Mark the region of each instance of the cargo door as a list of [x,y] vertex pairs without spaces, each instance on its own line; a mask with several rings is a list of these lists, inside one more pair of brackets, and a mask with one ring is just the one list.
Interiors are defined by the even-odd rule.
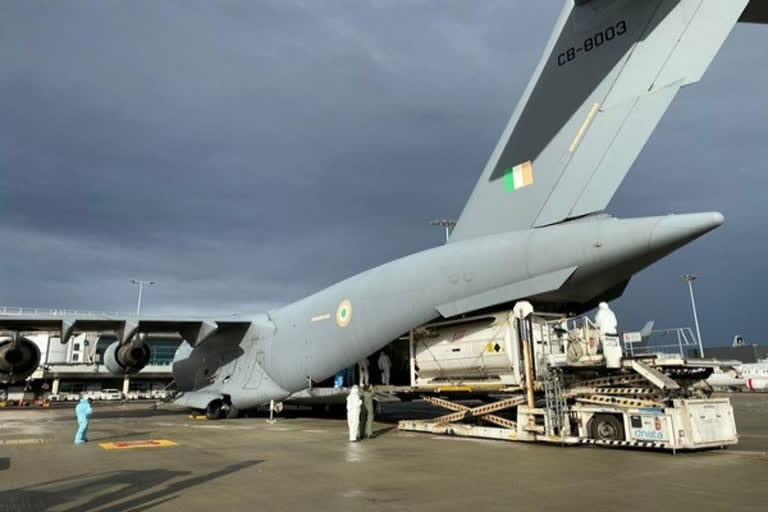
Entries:
[[260,347],[254,347],[249,351],[248,356],[247,363],[240,366],[247,366],[250,374],[244,388],[247,389],[255,389],[259,388],[264,377],[263,365],[264,359],[264,354]]

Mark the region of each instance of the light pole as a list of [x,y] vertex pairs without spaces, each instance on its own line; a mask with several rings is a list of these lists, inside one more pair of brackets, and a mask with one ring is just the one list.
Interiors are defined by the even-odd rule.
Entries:
[[153,281],[147,281],[131,279],[130,282],[133,284],[138,286],[138,297],[136,315],[139,316],[140,314],[143,288],[145,285],[148,286],[154,285],[156,283]]
[[445,233],[446,243],[448,242],[450,234],[452,230],[455,226],[457,222],[456,220],[444,219],[437,219],[432,221],[431,219],[430,224],[434,226],[441,226],[445,228]]
[[697,275],[688,273],[680,276],[683,280],[687,281],[689,289],[691,302],[695,325],[699,348],[699,353],[700,357],[704,357],[702,341],[698,319],[695,301],[692,282],[697,279]]

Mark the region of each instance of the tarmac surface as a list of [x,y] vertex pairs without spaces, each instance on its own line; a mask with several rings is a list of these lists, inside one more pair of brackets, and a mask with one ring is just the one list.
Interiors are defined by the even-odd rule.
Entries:
[[[585,447],[567,447],[466,439],[396,431],[394,419],[421,414],[413,405],[387,405],[374,440],[349,444],[344,419],[289,415],[270,425],[264,417],[216,421],[196,420],[183,413],[151,410],[147,404],[110,405],[95,404],[88,445],[73,445],[75,427],[73,406],[52,409],[0,410],[0,511],[199,511],[259,510],[263,511],[338,510],[413,511],[574,510],[764,511],[768,503],[768,394],[732,394],[741,443],[726,450],[679,454]],[[168,440],[175,445],[142,448],[130,447],[133,441]],[[128,449],[106,449],[99,444],[111,442]]]

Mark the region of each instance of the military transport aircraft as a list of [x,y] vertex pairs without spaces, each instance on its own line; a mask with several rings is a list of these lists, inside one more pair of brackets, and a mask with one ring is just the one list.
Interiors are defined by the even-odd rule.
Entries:
[[150,359],[145,339],[146,333],[177,332],[185,339],[173,366],[174,378],[188,406],[207,410],[214,416],[233,408],[248,408],[283,399],[377,351],[407,331],[432,320],[503,307],[525,298],[541,309],[582,312],[602,301],[620,296],[633,274],[723,223],[723,215],[712,212],[618,220],[602,213],[667,108],[681,89],[699,81],[737,21],[768,23],[767,1],[751,0],[567,0],[538,66],[471,195],[447,244],[413,254],[361,273],[278,310],[248,318],[226,319],[18,317],[0,317],[0,331],[11,338],[0,344],[0,382],[25,380],[39,364],[40,353],[25,336],[27,332],[59,330],[63,344],[76,332],[112,332],[119,338],[105,352],[105,366],[115,374],[137,373]]

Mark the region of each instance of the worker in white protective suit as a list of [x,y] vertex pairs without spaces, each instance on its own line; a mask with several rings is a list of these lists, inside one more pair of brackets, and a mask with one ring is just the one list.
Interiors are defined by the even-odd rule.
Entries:
[[368,386],[370,381],[369,366],[369,362],[367,357],[358,362],[359,378],[359,386],[364,387]]
[[599,305],[598,311],[595,316],[595,323],[599,330],[605,364],[607,368],[620,368],[623,355],[617,332],[617,319],[614,313],[610,309],[607,303],[601,302]]
[[378,366],[381,372],[381,383],[384,385],[389,385],[392,362],[388,355],[383,351],[380,354],[378,361]]
[[610,335],[617,335],[617,318],[606,302],[600,302],[599,305],[598,310],[595,316],[595,324],[599,330],[601,335],[609,334]]
[[362,401],[360,395],[358,385],[353,385],[347,399],[347,418],[349,433],[349,438],[350,442],[355,442],[359,440],[359,432]]

